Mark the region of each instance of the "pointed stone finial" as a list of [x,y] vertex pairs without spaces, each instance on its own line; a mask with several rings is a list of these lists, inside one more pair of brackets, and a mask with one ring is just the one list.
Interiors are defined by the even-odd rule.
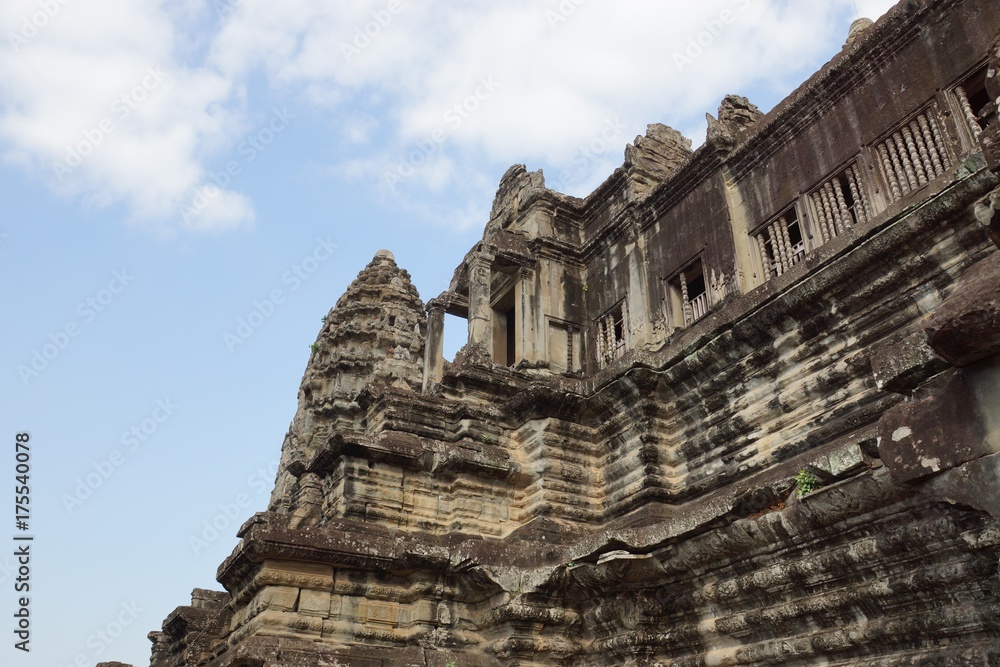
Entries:
[[858,38],[861,34],[875,23],[869,18],[859,18],[851,24],[848,37],[845,46],[851,46]]

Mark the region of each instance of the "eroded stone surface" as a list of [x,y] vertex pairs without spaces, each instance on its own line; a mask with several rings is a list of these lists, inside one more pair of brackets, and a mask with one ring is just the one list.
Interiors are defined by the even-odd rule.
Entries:
[[965,274],[956,287],[955,293],[936,309],[926,327],[928,343],[941,357],[953,366],[967,366],[975,362],[1000,353],[1000,254],[995,254],[978,264]]
[[686,138],[678,131],[659,123],[654,123],[647,126],[646,134],[635,138],[632,144],[628,145],[625,150],[625,169],[631,183],[631,187],[636,196],[641,198],[653,187],[676,172],[691,156],[691,140]]
[[723,100],[718,110],[718,120],[710,114],[706,114],[706,119],[708,124],[707,141],[718,149],[723,150],[731,150],[737,143],[740,134],[763,116],[762,112],[745,97],[734,95],[727,95]]
[[323,326],[312,348],[312,355],[299,392],[299,406],[283,444],[278,480],[271,499],[271,507],[289,513],[294,524],[315,522],[322,513],[324,498],[323,482],[316,476],[302,473],[309,461],[338,429],[357,430],[364,415],[356,400],[363,388],[372,385],[417,389],[422,384],[426,316],[423,303],[407,272],[398,268],[390,251],[381,250],[358,276],[323,321]]
[[966,371],[953,374],[941,390],[926,398],[894,407],[883,416],[879,423],[879,456],[889,467],[895,477],[901,481],[909,481],[937,473],[997,451],[988,440],[984,414],[980,411],[975,382]]
[[[1000,665],[1000,515],[995,496],[1000,439],[1000,360],[994,351],[996,253],[982,209],[1000,184],[984,138],[999,124],[981,92],[995,85],[982,69],[1000,32],[1000,5],[990,0],[908,1],[895,8],[770,113],[764,116],[744,98],[726,97],[700,149],[659,123],[626,150],[625,164],[585,200],[547,190],[542,174],[516,164],[502,178],[482,239],[463,258],[447,291],[425,305],[389,252],[380,250],[326,318],[307,368],[270,506],[241,527],[239,545],[217,570],[224,593],[198,591],[153,634],[153,667],[420,666],[699,667],[703,665]],[[445,312],[467,318],[469,342],[450,364],[441,355]]]

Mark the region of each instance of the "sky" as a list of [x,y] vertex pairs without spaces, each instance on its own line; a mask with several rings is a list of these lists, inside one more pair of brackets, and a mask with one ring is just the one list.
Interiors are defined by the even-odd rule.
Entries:
[[[564,0],[457,1],[357,0],[336,3],[317,0],[5,0],[0,6],[0,432],[6,515],[0,526],[0,664],[37,667],[86,667],[106,659],[148,665],[148,634],[197,587],[218,589],[216,567],[235,547],[237,526],[267,505],[283,438],[296,408],[298,386],[323,316],[379,248],[391,249],[426,301],[444,291],[464,253],[480,238],[500,176],[512,163],[543,170],[549,188],[584,197],[622,163],[624,147],[654,121],[671,125],[699,146],[724,94],[742,94],[766,112],[838,52],[855,17],[879,18],[893,3],[884,0],[704,0],[700,2]],[[446,354],[461,346],[466,332],[448,320]],[[18,623],[27,624],[28,652],[16,648]],[[26,581],[20,581],[18,557],[28,560]]]

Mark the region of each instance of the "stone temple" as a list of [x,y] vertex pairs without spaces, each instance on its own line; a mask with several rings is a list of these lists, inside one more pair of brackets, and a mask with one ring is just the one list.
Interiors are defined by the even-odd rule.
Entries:
[[[875,667],[1000,665],[1000,120],[1000,2],[993,0],[905,0],[877,23],[858,22],[840,53],[767,115],[741,96],[725,97],[700,149],[672,129],[656,123],[626,148],[624,164],[584,200],[547,190],[542,174],[515,165],[503,176],[481,241],[460,261],[447,291],[425,303],[389,251],[379,251],[327,315],[304,375],[270,505],[241,526],[239,544],[217,571],[223,592],[197,590],[152,633],[152,667],[372,667],[862,665]],[[468,320],[468,343],[450,364],[441,357],[445,313]]]

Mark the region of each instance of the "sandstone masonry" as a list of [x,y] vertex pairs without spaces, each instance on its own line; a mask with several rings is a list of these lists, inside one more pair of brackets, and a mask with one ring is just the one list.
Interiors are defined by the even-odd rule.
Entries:
[[[905,0],[874,25],[858,23],[840,54],[767,115],[743,97],[725,97],[701,148],[658,123],[626,148],[624,164],[585,200],[547,190],[543,175],[515,165],[503,176],[483,237],[458,265],[449,289],[425,304],[389,251],[380,251],[326,317],[303,380],[270,505],[240,528],[241,543],[217,571],[224,593],[198,590],[153,633],[152,667],[438,666],[969,665],[1000,665],[1000,151],[1000,4],[993,0]],[[468,320],[468,343],[451,364],[441,356],[445,313]]]

